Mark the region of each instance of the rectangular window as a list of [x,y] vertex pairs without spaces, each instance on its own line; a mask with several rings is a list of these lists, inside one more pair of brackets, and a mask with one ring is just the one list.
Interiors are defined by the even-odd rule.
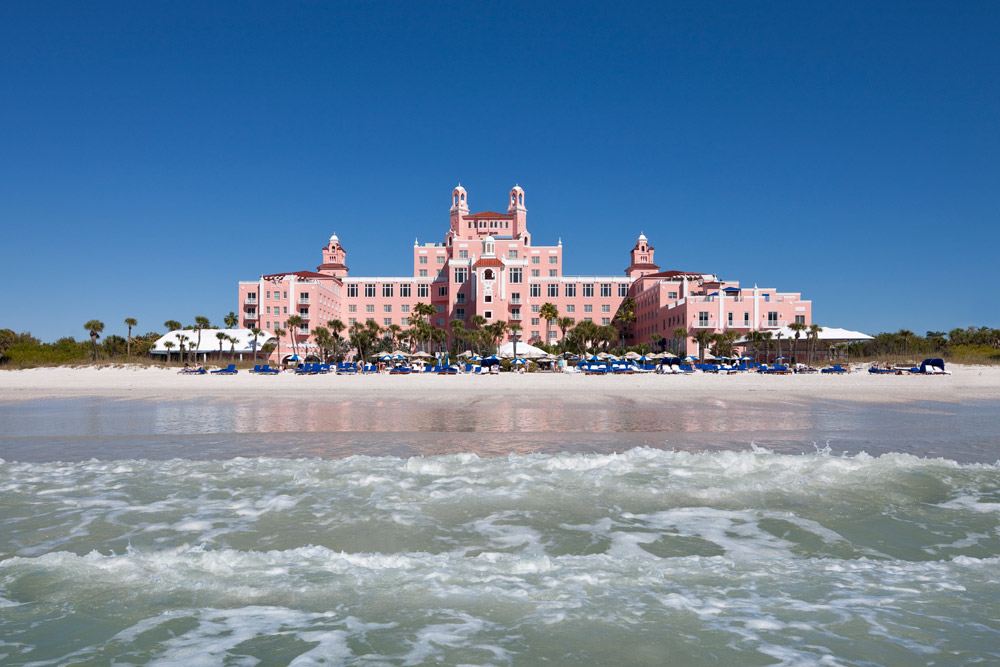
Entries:
[[548,335],[550,340],[553,340],[557,338],[558,332],[556,329],[550,329]]
[[678,292],[674,291],[672,292],[668,292],[668,299],[677,299],[678,297]]
[[540,332],[537,330],[532,330],[531,333],[531,337],[532,339],[536,339],[540,338]]
[[584,307],[584,312],[587,313],[592,313],[593,311],[593,305],[591,304],[585,304]]
[[603,324],[601,325],[606,325],[610,324],[610,318],[608,317],[602,317],[601,323]]
[[404,313],[409,313],[410,311],[410,305],[408,304],[405,304],[401,305],[401,312]]
[[601,289],[600,293],[601,297],[611,297],[611,284],[601,284]]
[[365,308],[365,312],[368,313],[373,313],[375,312],[375,308],[374,304],[366,304]]
[[698,326],[703,327],[707,327],[709,324],[709,313],[706,311],[699,311]]
[[459,259],[468,259],[469,255],[468,254],[468,250],[460,250],[459,249],[458,254]]
[[514,320],[518,321],[521,319],[521,315],[520,310],[519,308],[512,308],[511,311],[511,319]]
[[428,277],[428,270],[426,269],[419,269],[418,273],[418,277]]
[[584,317],[584,321],[591,322],[593,321],[593,318],[591,317]]
[[287,314],[288,312],[288,308],[289,307],[285,306],[283,308],[283,314]]
[[443,313],[444,311],[444,306],[442,305],[437,305],[436,307],[436,311],[439,313]]
[[400,284],[400,298],[410,298],[411,294],[411,284]]
[[493,303],[493,296],[488,294],[484,296],[484,303]]
[[356,298],[358,295],[358,285],[355,283],[349,283],[347,286],[347,296],[350,298]]
[[512,304],[520,304],[521,302],[521,296],[520,292],[512,292],[511,295],[511,300],[510,300]]
[[750,313],[748,312],[744,312],[744,326],[749,326],[750,324]]
[[466,303],[466,294],[463,292],[459,292],[456,296],[456,303],[458,304],[462,304]]
[[438,289],[438,296],[441,297],[447,297],[447,287],[445,286],[440,286]]
[[625,283],[619,283],[618,296],[621,297],[628,297],[629,285]]
[[551,298],[558,297],[558,283],[550,283],[547,287],[547,296]]
[[610,305],[608,304],[602,304],[601,308],[601,312],[605,313],[609,313],[610,311]]
[[549,277],[557,277],[558,275],[558,270],[556,269],[550,269],[549,272]]
[[508,258],[511,259],[517,259],[518,257],[518,251],[515,249],[510,249],[508,252]]
[[308,318],[309,314],[309,309],[307,308],[300,308],[299,311],[299,315],[303,317]]
[[266,306],[266,314],[270,315],[271,313],[271,308],[270,306]]
[[387,313],[391,313],[392,311],[392,305],[390,304],[384,304],[383,307],[383,312]]
[[522,268],[510,268],[510,284],[518,284],[522,283]]
[[348,307],[348,312],[351,313],[356,313],[357,311],[357,304],[349,304]]
[[585,298],[592,298],[594,295],[594,284],[582,284],[582,296]]
[[460,267],[455,269],[455,283],[464,283],[468,278],[468,267]]
[[354,325],[356,322],[357,321],[356,318],[348,318],[348,326]]
[[775,311],[769,311],[767,315],[768,321],[768,326],[774,327],[778,326],[778,313]]
[[558,256],[556,255],[550,255],[549,258],[549,264],[558,264]]
[[429,286],[425,284],[421,284],[417,286],[417,298],[428,298],[429,294]]
[[734,323],[734,313],[730,312],[729,312],[727,318],[727,322],[728,326],[732,327]]
[[538,298],[541,294],[541,288],[540,284],[535,283],[530,285],[530,297]]
[[272,292],[268,291],[266,293],[266,298],[269,299],[271,298],[271,293]]
[[531,264],[540,264],[540,257],[536,255],[535,255],[531,257]]
[[382,285],[382,296],[385,298],[392,298],[394,295],[394,288],[393,284],[389,283]]
[[288,298],[288,294],[287,291],[283,291],[283,298],[286,299]]
[[532,269],[531,272],[531,277],[536,277],[534,278],[540,277],[540,270],[538,269]]
[[465,319],[465,309],[463,308],[456,308],[455,315],[457,319]]
[[408,317],[403,317],[405,318],[401,318],[401,326],[405,327],[409,326],[410,322]]
[[538,305],[532,305],[531,308],[531,312],[536,313],[540,312],[540,306]]
[[571,304],[570,304],[566,306],[566,312],[569,313],[575,313],[575,305]]
[[576,298],[576,284],[566,284],[564,287],[564,297]]
[[538,318],[534,317],[530,319],[531,326],[539,326],[540,324],[540,318]]
[[424,265],[428,264],[428,260],[427,256],[421,255],[418,260],[419,264]]
[[391,317],[388,317],[383,319],[383,325],[385,326],[389,326],[393,323]]
[[439,254],[436,258],[436,263],[439,265],[443,265],[445,262],[445,257]]
[[488,320],[492,319],[493,315],[493,314],[491,310],[488,310],[484,311],[484,318]]
[[574,317],[570,317],[572,318],[569,318],[570,322],[570,326],[575,325],[576,321]]
[[376,293],[375,288],[375,284],[365,284],[365,298],[374,298]]
[[803,315],[796,315],[795,318],[795,322],[801,324],[805,324],[805,316]]

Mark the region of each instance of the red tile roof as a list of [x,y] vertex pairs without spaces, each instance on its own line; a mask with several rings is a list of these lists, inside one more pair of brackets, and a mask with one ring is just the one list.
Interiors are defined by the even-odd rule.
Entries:
[[481,266],[504,267],[505,265],[501,260],[497,258],[480,258],[475,262],[474,266],[477,267]]
[[284,272],[266,275],[262,276],[263,279],[273,279],[293,275],[303,278],[309,278],[314,279],[318,278],[327,279],[336,279],[332,276],[312,271],[293,271],[291,272]]
[[485,218],[494,219],[513,219],[513,216],[506,214],[488,211],[464,216],[462,216],[466,219],[471,219]]

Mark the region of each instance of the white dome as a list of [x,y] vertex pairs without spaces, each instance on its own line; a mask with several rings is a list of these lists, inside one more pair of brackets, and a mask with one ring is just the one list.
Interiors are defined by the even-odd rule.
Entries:
[[515,185],[512,189],[512,193],[513,192],[515,191],[523,194],[525,192],[524,191],[519,185]]
[[328,241],[332,243],[337,242],[339,243],[339,239],[335,232],[330,238]]
[[643,234],[645,233],[640,232],[640,234],[638,238],[638,241],[647,241],[647,237]]

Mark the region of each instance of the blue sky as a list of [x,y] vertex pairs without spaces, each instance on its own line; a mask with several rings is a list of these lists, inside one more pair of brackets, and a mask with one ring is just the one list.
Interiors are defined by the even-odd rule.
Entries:
[[137,317],[140,332],[160,329],[167,318],[189,323],[199,314],[218,322],[236,306],[236,282],[283,270],[315,269],[324,240],[337,231],[354,275],[406,275],[411,268],[413,239],[439,241],[447,229],[451,189],[460,181],[468,190],[472,210],[503,210],[512,184],[525,187],[529,226],[538,245],[564,240],[566,274],[622,274],[638,232],[648,235],[660,267],[713,272],[726,279],[802,293],[813,300],[815,322],[867,331],[947,329],[972,325],[1000,326],[1000,296],[994,282],[1000,218],[1000,3],[937,3],[522,3],[10,2],[0,5],[0,211],[5,289],[0,327],[31,332],[44,340],[85,336],[84,321],[102,319],[108,333],[124,333],[123,318]]

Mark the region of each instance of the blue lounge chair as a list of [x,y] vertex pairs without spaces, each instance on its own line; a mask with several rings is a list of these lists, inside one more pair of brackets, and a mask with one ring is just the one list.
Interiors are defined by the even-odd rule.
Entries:
[[845,369],[839,365],[835,365],[829,368],[825,368],[821,370],[821,373],[826,374],[839,374],[850,373],[849,369]]
[[233,375],[237,374],[238,370],[235,368],[235,364],[230,364],[224,369],[220,369],[211,371],[212,374]]

